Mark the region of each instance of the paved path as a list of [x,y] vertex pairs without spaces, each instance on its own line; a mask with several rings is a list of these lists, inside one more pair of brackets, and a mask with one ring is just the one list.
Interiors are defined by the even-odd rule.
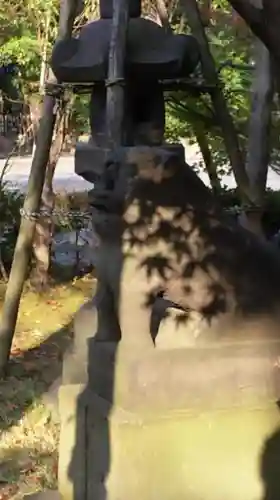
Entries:
[[[74,173],[74,156],[69,155],[61,157],[57,165],[54,178],[54,188],[56,192],[63,191],[69,192],[87,190],[92,189],[93,185],[85,181]],[[26,157],[24,158],[13,158],[11,161],[11,167],[5,176],[5,180],[24,191],[26,187],[30,170],[31,162],[31,157]],[[268,187],[274,190],[280,190],[280,175],[277,175],[273,170],[269,169],[268,178]],[[186,148],[186,160],[189,164],[193,164],[199,160],[199,157],[192,148]],[[223,184],[225,184],[229,187],[235,187],[235,182],[232,176],[223,176]],[[208,185],[209,183],[207,174],[202,173],[200,176],[204,182]],[[0,174],[4,165],[4,160],[0,160]]]
[[[56,192],[66,191],[67,192],[80,191],[92,189],[93,186],[74,173],[74,156],[63,156],[60,158],[56,168],[53,185]],[[11,159],[10,166],[8,171],[5,176],[5,180],[9,183],[10,186],[14,186],[19,188],[23,191],[26,189],[32,160],[30,156],[29,157],[19,158],[16,157]],[[5,164],[5,160],[0,160],[0,174]]]

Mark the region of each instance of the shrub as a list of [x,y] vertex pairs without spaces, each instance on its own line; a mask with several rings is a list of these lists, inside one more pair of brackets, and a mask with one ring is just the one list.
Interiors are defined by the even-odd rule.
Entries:
[[[58,218],[55,218],[55,232],[68,231],[74,231],[82,228],[87,226],[88,222],[84,220],[82,215],[84,212],[88,212],[90,208],[88,198],[88,192],[75,192],[71,193],[57,194],[55,201],[55,211],[62,213],[62,216]],[[81,213],[81,217],[73,217],[73,214],[77,214]]]
[[24,200],[24,195],[19,190],[13,189],[7,189],[6,183],[4,181],[0,186],[0,235],[1,255],[5,267],[9,268],[11,264],[20,224],[20,209]]
[[[265,234],[269,238],[277,232],[280,228],[280,191],[276,191],[268,190],[266,194],[265,207],[265,211],[263,217],[263,222]],[[221,192],[220,197],[222,204],[226,209],[231,209],[235,207],[240,208],[240,201],[236,189],[228,189]]]
[[[8,188],[6,182],[0,183],[0,234],[1,256],[6,269],[9,270],[12,260],[20,224],[20,210],[24,201],[24,194],[17,190]],[[56,218],[54,232],[69,231],[88,225],[82,219],[78,220],[67,217],[67,213],[80,212],[85,212],[89,211],[88,192],[77,192],[69,194],[57,194],[55,201],[55,209],[65,214],[60,218]],[[274,191],[268,190],[266,196],[266,209],[263,218],[265,232],[268,238],[275,234],[280,228],[280,191]],[[227,209],[231,209],[241,207],[236,189],[221,191],[220,198],[223,206]]]

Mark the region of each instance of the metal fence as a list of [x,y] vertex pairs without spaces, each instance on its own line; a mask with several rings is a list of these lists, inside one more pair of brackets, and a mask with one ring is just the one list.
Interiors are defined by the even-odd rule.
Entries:
[[12,114],[5,114],[0,112],[0,135],[4,136],[5,137],[17,136],[22,133],[23,129],[23,123],[22,125],[23,118],[21,114],[14,115]]
[[33,141],[33,130],[30,112],[20,112],[17,110],[7,112],[3,106],[3,102],[0,97],[0,139],[2,136],[2,141],[0,140],[0,155],[7,155],[14,147],[20,138],[20,146],[15,148],[15,154],[25,155],[32,153]]

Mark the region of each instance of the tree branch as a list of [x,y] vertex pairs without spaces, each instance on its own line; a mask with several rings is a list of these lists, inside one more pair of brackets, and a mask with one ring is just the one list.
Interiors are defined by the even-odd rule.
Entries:
[[256,7],[248,0],[227,0],[231,5],[245,21],[251,29],[254,34],[264,43],[275,59],[280,63],[280,38],[279,33],[280,11],[280,6],[278,0],[264,0],[262,9]]
[[162,26],[166,33],[172,33],[172,29],[169,20],[169,18],[166,6],[164,0],[156,0],[156,7],[159,18]]
[[250,192],[248,178],[245,168],[243,153],[240,148],[239,139],[234,124],[233,120],[227,106],[227,103],[223,94],[221,83],[218,77],[213,57],[211,53],[208,41],[201,19],[198,7],[196,0],[181,0],[181,5],[185,12],[189,26],[199,45],[201,57],[202,71],[205,79],[209,84],[213,85],[213,89],[210,95],[215,112],[220,125],[229,159],[240,194],[243,202],[250,200]]

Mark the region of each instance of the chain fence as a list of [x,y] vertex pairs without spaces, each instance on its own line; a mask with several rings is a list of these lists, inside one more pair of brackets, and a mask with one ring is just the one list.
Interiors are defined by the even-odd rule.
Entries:
[[[92,219],[93,216],[91,210],[83,210],[54,208],[53,210],[41,209],[35,212],[30,212],[22,207],[19,208],[20,217],[36,222],[44,218],[52,222],[56,228],[62,229],[54,232],[51,252],[53,261],[65,265],[70,265],[79,270],[79,265],[85,267],[94,265],[95,255],[95,250],[98,245],[98,238],[94,231]],[[262,207],[241,207],[236,205],[229,208],[225,208],[224,213],[231,215],[235,220],[246,210],[263,211]],[[14,231],[14,227],[2,227],[2,234],[0,234],[0,274],[4,275],[5,272],[1,258],[1,247],[5,245],[6,233]],[[280,229],[269,241],[277,246],[280,246]],[[211,215],[204,210],[205,216]]]
[[[36,221],[43,217],[50,218],[54,221],[57,221],[61,223],[66,222],[75,222],[92,221],[92,214],[90,211],[68,210],[58,209],[54,209],[50,211],[45,209],[41,209],[36,212],[31,212],[27,211],[22,207],[20,210],[20,215],[24,218],[30,220]],[[237,216],[245,211],[249,212],[250,211],[256,212],[260,211],[263,212],[263,207],[253,206],[245,206],[241,207],[236,205],[229,208],[225,208],[224,212],[230,215]],[[193,212],[199,212],[199,209],[186,208],[186,211]],[[211,213],[204,210],[200,211],[206,215],[211,215]]]
[[36,212],[31,212],[27,211],[22,207],[20,210],[21,217],[32,221],[37,221],[42,217],[50,219],[54,222],[59,223],[63,225],[71,223],[77,224],[78,226],[83,223],[92,221],[92,215],[90,211],[68,210],[58,209],[54,209],[50,211],[45,209],[41,209]]
[[[98,240],[94,233],[92,226],[92,216],[89,211],[69,210],[56,209],[51,212],[48,210],[41,210],[35,213],[26,212],[22,206],[19,210],[20,216],[29,220],[36,222],[43,217],[50,221],[54,224],[54,228],[51,245],[51,259],[53,263],[72,268],[74,273],[82,270],[92,268],[94,263],[95,249],[98,243]],[[8,253],[4,251],[9,245],[11,238],[16,241],[15,228],[13,224],[2,224],[0,228],[0,273],[6,282],[8,278],[8,273],[5,268],[4,254]]]

